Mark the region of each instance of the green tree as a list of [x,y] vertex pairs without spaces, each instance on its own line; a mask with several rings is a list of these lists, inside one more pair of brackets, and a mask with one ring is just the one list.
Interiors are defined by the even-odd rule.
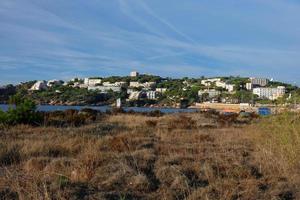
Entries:
[[235,98],[239,100],[239,102],[244,103],[249,103],[257,97],[253,95],[251,91],[239,90],[241,91],[237,91],[233,96],[233,98]]
[[1,113],[0,115],[2,115],[2,122],[12,125],[19,124],[28,124],[37,125],[42,121],[42,117],[36,111],[36,104],[32,101],[26,98],[23,98],[19,95],[14,95],[9,99],[10,107],[6,114]]

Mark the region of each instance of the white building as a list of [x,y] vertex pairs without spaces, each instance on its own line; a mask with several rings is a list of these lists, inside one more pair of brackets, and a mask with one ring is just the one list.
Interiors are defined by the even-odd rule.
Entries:
[[233,92],[235,88],[235,85],[231,84],[227,84],[226,83],[225,88],[228,92]]
[[134,92],[132,92],[129,96],[129,100],[137,100],[142,96],[142,92],[136,91]]
[[144,83],[143,84],[144,88],[152,88],[156,86],[156,83],[154,82],[146,82]]
[[46,81],[38,81],[29,89],[32,91],[46,90],[48,88],[47,85]]
[[221,81],[217,81],[216,83],[215,81],[216,87],[226,88],[226,83]]
[[109,91],[117,92],[121,92],[121,87],[115,86],[90,86],[89,85],[88,90],[95,90],[105,93]]
[[98,78],[85,78],[84,80],[84,84],[88,86],[96,86],[97,84],[101,84],[102,83],[102,79]]
[[114,85],[116,86],[123,87],[127,86],[127,82],[119,81],[121,82],[115,82]]
[[221,78],[211,78],[209,79],[201,80],[201,84],[206,86],[210,86],[214,83],[216,83],[217,86],[218,82],[221,82]]
[[216,81],[215,83],[216,87],[224,88],[225,89],[229,92],[233,92],[234,90],[235,85],[226,83],[222,81]]
[[249,90],[253,90],[255,88],[259,87],[263,87],[267,86],[267,85],[269,82],[270,81],[266,78],[253,78],[253,77],[248,80],[251,82],[246,83],[246,89]]
[[137,90],[131,89],[133,88],[128,88],[127,90],[127,94],[130,94],[136,91]]
[[248,90],[252,90],[253,88],[253,87],[252,83],[246,83],[246,89]]
[[134,71],[130,73],[130,77],[138,77],[139,76],[139,72],[135,71]]
[[202,95],[207,93],[209,96],[209,98],[213,98],[220,95],[221,93],[221,92],[214,89],[208,89],[204,90],[200,90],[198,93],[198,96],[202,96]]
[[158,92],[162,94],[164,94],[167,90],[167,88],[156,88],[156,92]]
[[74,82],[81,82],[83,80],[80,78],[73,78],[69,81]]
[[62,85],[64,82],[60,80],[50,80],[47,82],[47,86],[50,87]]
[[151,88],[155,87],[156,83],[154,82],[147,82],[143,83],[135,82],[130,82],[129,87],[134,88],[142,87],[143,88]]
[[130,82],[129,85],[129,87],[136,88],[138,87],[142,87],[142,84],[138,82]]
[[147,98],[148,99],[154,100],[158,98],[158,92],[154,91],[148,91],[146,92]]
[[116,106],[117,108],[121,108],[122,107],[122,103],[121,98],[118,98],[116,101]]
[[74,82],[74,83],[70,85],[70,87],[77,88],[82,88],[87,89],[88,87],[89,86],[78,82]]
[[127,83],[125,82],[117,82],[113,83],[107,82],[103,82],[102,85],[108,87],[115,87],[113,86],[118,87],[123,87],[127,85]]
[[286,88],[283,86],[279,86],[276,88],[254,88],[253,90],[253,94],[258,95],[259,98],[265,98],[271,100],[275,100],[279,98],[279,97],[283,97],[286,91]]

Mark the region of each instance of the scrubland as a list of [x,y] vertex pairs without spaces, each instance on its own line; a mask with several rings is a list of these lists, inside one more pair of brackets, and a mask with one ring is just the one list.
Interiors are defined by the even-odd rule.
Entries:
[[175,114],[153,117],[136,114],[120,114],[104,115],[92,123],[77,127],[57,127],[52,126],[36,127],[21,125],[10,127],[1,127],[0,134],[0,199],[31,199],[35,200],[44,199],[154,199],[163,199],[212,200],[223,199],[227,200],[278,199],[283,200],[300,199],[300,114],[286,114],[249,121],[218,117],[202,113],[184,114]]

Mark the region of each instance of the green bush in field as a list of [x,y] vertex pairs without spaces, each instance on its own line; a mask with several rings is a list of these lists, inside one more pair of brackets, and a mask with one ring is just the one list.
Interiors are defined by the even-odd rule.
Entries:
[[4,112],[0,110],[0,125],[2,123],[6,123],[7,118],[7,114]]
[[5,124],[11,125],[20,124],[30,124],[35,125],[39,124],[42,120],[42,119],[41,115],[37,112],[36,111],[36,104],[32,101],[28,99],[22,97],[18,95],[16,95],[11,97],[9,101],[10,105],[9,111],[5,112],[1,111],[0,114],[0,123]]

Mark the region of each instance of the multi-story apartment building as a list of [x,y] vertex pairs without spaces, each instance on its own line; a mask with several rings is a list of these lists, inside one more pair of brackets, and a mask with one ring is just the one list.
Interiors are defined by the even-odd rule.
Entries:
[[279,98],[280,97],[284,96],[285,92],[286,92],[286,88],[284,86],[280,86],[276,88],[261,88],[263,87],[258,88],[254,88],[253,90],[253,94],[258,95],[259,98],[265,98],[271,100],[275,100]]
[[251,82],[246,83],[246,89],[249,90],[253,90],[255,88],[260,87],[264,87],[268,85],[269,81],[267,78],[253,78],[253,77],[248,80]]
[[268,85],[267,84],[269,83],[269,80],[266,78],[250,78],[250,81],[252,85],[260,86],[264,87]]
[[148,99],[154,100],[158,98],[158,92],[154,91],[148,91],[146,92],[147,96],[147,100]]

